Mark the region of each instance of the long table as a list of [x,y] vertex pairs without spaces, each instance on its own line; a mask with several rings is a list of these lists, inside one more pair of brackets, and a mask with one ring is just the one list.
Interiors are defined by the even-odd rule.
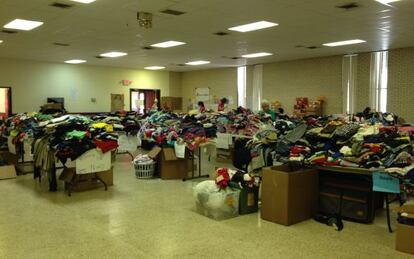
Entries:
[[[321,171],[337,173],[344,174],[348,174],[365,176],[373,178],[372,177],[374,172],[384,172],[386,171],[381,171],[381,169],[376,169],[370,170],[372,169],[356,168],[347,167],[335,166],[317,166],[316,168]],[[385,198],[386,209],[387,215],[387,223],[389,232],[392,233],[393,231],[391,226],[390,213],[389,204],[397,200],[400,202],[400,205],[404,205],[400,195],[397,195],[397,198],[392,200],[389,199],[389,193],[383,193]],[[373,189],[372,192],[374,192]]]

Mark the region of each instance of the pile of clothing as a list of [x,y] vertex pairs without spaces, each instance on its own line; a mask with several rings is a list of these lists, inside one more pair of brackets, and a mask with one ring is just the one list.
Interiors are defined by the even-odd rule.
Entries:
[[166,111],[157,111],[149,116],[142,125],[139,136],[142,140],[151,142],[160,146],[174,146],[176,141],[184,141],[190,150],[196,149],[200,144],[216,137],[217,132],[222,133],[227,133],[239,135],[253,136],[257,131],[265,125],[261,120],[260,116],[254,114],[249,110],[240,107],[227,113],[223,112],[209,112],[181,115]]
[[96,148],[105,153],[112,151],[118,148],[118,132],[125,132],[128,134],[137,134],[140,128],[139,118],[134,113],[114,114],[100,114],[91,116],[71,115],[56,114],[52,115],[47,115],[39,113],[26,113],[17,115],[7,119],[4,123],[3,128],[3,135],[12,136],[14,142],[18,141],[24,138],[30,138],[30,141],[33,145],[33,152],[35,171],[35,177],[41,177],[42,172],[47,173],[51,182],[50,189],[52,191],[56,190],[55,173],[55,158],[57,158],[65,165],[69,158],[72,162],[88,151]]
[[339,118],[326,117],[322,118],[310,117],[300,120],[279,120],[274,123],[274,130],[270,128],[257,132],[253,139],[246,144],[251,152],[251,157],[263,156],[264,166],[268,166],[276,162],[295,162],[307,165],[332,166],[339,166],[370,169],[372,170],[379,169],[414,183],[414,151],[414,126],[398,126],[392,123],[395,119],[392,114],[385,114],[363,122],[349,121],[348,118]]
[[234,170],[227,168],[223,167],[225,168],[219,168],[215,171],[216,175],[215,182],[217,186],[221,189],[225,189],[228,187],[232,188],[241,189],[245,187],[248,187],[259,186],[259,179],[254,177],[255,176],[243,172],[238,170]]

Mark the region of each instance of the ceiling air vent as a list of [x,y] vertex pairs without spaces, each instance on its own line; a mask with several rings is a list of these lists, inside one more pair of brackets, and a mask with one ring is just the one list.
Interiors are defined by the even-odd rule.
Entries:
[[166,9],[161,11],[160,12],[162,13],[172,15],[177,16],[185,14],[186,13],[181,11],[170,9]]
[[141,48],[145,50],[151,50],[155,48],[149,46],[145,46]]
[[223,32],[218,32],[214,33],[214,35],[223,36],[231,35],[229,34],[231,33]]
[[95,56],[95,58],[100,59],[104,59],[106,57],[99,56]]
[[70,46],[70,44],[64,43],[54,42],[53,45],[58,46],[66,47]]
[[349,10],[354,9],[359,7],[358,3],[356,2],[349,2],[351,3],[347,3],[340,5],[336,6],[337,8],[346,9],[344,10]]
[[305,48],[309,49],[316,49],[321,47],[318,46],[309,46]]
[[233,56],[234,57],[226,56],[221,56],[221,58],[227,59],[238,60],[236,59],[241,59],[241,57]]
[[56,2],[53,3],[49,5],[52,7],[54,7],[63,9],[67,9],[73,7],[73,5],[69,4],[62,3]]
[[0,32],[9,34],[13,34],[17,33],[17,31],[4,29]]

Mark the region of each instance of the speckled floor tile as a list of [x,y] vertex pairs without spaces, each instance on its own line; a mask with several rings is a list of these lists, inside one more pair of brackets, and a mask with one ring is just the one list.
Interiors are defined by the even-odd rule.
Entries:
[[410,258],[414,257],[394,250],[395,234],[388,234],[384,212],[378,215],[374,224],[368,225],[346,222],[343,232],[337,232],[329,227],[310,220],[288,227],[261,220],[257,213],[222,221],[216,221],[197,214],[194,209],[192,189],[198,181],[179,181],[139,180],[135,178],[133,166],[126,156],[119,156],[114,169],[114,186],[105,192],[103,188],[81,193],[74,193],[72,197],[65,195],[60,182],[60,191],[56,193],[48,193],[46,181],[39,183],[33,180],[31,175],[21,176],[13,180],[0,181],[0,258],[200,258]]

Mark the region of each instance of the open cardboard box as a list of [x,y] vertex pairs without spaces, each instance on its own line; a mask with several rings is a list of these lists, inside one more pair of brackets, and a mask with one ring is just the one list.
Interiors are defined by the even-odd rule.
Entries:
[[148,154],[148,156],[158,162],[157,166],[160,177],[164,180],[182,179],[186,178],[189,170],[189,158],[188,151],[186,151],[185,158],[177,158],[174,148],[168,147],[161,148],[159,147],[154,147]]
[[[397,227],[396,240],[396,250],[406,253],[414,254],[414,226],[398,223]],[[404,217],[414,220],[414,204],[409,204],[411,205],[405,205],[401,207],[399,213],[404,213],[408,214]]]
[[288,226],[312,218],[317,209],[318,193],[318,170],[314,169],[307,169],[295,168],[288,165],[275,166],[269,167],[263,169],[261,218],[269,221]]

